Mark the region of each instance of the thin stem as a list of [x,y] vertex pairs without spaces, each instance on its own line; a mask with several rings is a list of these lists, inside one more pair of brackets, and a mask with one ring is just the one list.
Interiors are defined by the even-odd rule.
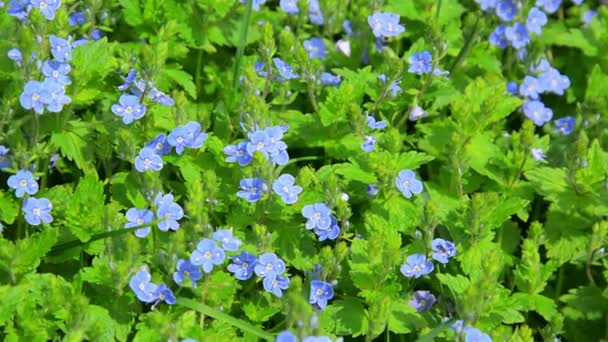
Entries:
[[233,80],[232,87],[235,91],[239,82],[239,76],[240,66],[244,51],[247,39],[248,29],[249,24],[252,10],[252,6],[253,0],[248,0],[246,6],[246,10],[244,18],[243,17],[241,32],[239,42],[237,49],[235,64],[233,75]]
[[466,41],[464,46],[460,51],[454,63],[450,69],[448,74],[452,75],[454,71],[464,60],[468,54],[470,50],[474,40],[478,33],[480,20],[482,16],[481,15],[477,15],[473,28]]

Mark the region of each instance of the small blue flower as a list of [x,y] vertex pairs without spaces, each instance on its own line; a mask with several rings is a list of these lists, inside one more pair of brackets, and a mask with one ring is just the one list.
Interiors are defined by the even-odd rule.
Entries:
[[542,28],[547,22],[547,17],[545,13],[538,9],[539,8],[534,7],[529,11],[528,16],[526,20],[526,26],[528,31],[538,34],[541,34]]
[[50,35],[49,39],[51,47],[51,52],[54,58],[59,62],[69,62],[72,58],[72,51],[73,47],[69,40],[64,39],[58,37],[54,35]]
[[145,172],[149,170],[156,171],[160,171],[163,167],[163,161],[161,157],[154,152],[156,151],[151,148],[145,147],[140,150],[139,155],[135,159],[135,167],[138,172]]
[[231,257],[232,263],[227,266],[228,271],[234,274],[236,279],[243,280],[247,280],[251,278],[254,272],[254,269],[257,263],[258,258],[254,255],[244,251],[242,251],[239,255]]
[[507,82],[506,87],[507,92],[514,96],[517,96],[519,89],[519,85],[516,83],[518,82],[509,81],[511,82]]
[[93,41],[95,41],[99,40],[103,37],[102,32],[98,29],[93,29],[95,30],[91,31],[90,36]]
[[60,0],[30,0],[30,4],[35,8],[39,9],[46,19],[53,20],[55,16],[55,12],[60,8],[61,2]]
[[49,212],[52,210],[52,203],[46,198],[42,198],[38,199],[33,197],[28,197],[23,203],[22,209],[24,213],[25,219],[29,224],[34,225],[39,225],[42,223],[49,223],[53,221],[53,219]]
[[414,308],[418,311],[416,312],[421,312],[429,309],[435,304],[436,300],[435,296],[429,291],[418,290],[414,292],[412,300],[407,303]]
[[21,51],[17,48],[13,48],[9,50],[7,54],[8,58],[12,60],[18,64],[19,66],[23,59]]
[[505,37],[511,44],[514,48],[519,50],[526,46],[530,41],[530,37],[528,33],[525,25],[517,21],[513,26],[506,27],[505,32]]
[[345,31],[346,35],[350,37],[351,36],[353,35],[352,24],[350,20],[344,20],[342,25]]
[[15,197],[19,198],[23,197],[25,193],[32,195],[36,194],[39,188],[38,184],[34,178],[33,174],[28,170],[23,169],[18,171],[15,175],[10,176],[7,181],[9,187],[15,190]]
[[585,27],[589,26],[593,20],[597,15],[597,11],[592,10],[588,10],[584,12],[582,19]]
[[[398,79],[393,81],[392,81],[390,85],[389,84],[389,89],[391,92],[391,96],[394,97],[399,94],[402,90],[400,86],[400,80]],[[386,76],[385,74],[381,74],[377,77],[381,82],[386,83]]]
[[492,342],[492,338],[489,335],[482,332],[478,329],[469,326],[464,328],[465,338],[465,342]]
[[370,152],[374,151],[375,147],[376,139],[372,136],[365,136],[364,142],[362,143],[361,148],[364,152],[370,153]]
[[412,55],[408,58],[408,62],[410,65],[408,72],[420,75],[430,73],[432,72],[432,56],[430,52],[426,51],[421,51],[423,52],[416,53]]
[[10,0],[10,6],[7,12],[9,15],[15,17],[24,23],[30,12],[32,7],[29,0]]
[[329,227],[325,229],[322,229],[318,227],[315,227],[313,231],[319,237],[319,241],[323,241],[327,239],[334,240],[336,239],[340,232],[340,228],[338,224],[337,219],[334,215],[330,215],[330,222],[331,222]]
[[167,106],[174,106],[175,104],[174,100],[164,93],[155,87],[150,83],[150,90],[148,94],[148,97],[153,101],[162,105]]
[[158,301],[163,301],[166,303],[171,305],[176,304],[176,299],[172,291],[164,284],[162,284],[157,287],[156,291],[154,291],[152,295],[156,297]]
[[265,67],[263,63],[259,61],[257,61],[254,65],[254,72],[255,70],[257,74],[262,77],[267,77],[269,72],[265,71]]
[[230,163],[234,162],[238,162],[239,166],[244,166],[248,165],[251,161],[253,157],[248,153],[247,148],[248,142],[244,141],[239,143],[236,145],[227,145],[223,150],[227,156],[225,160]]
[[408,119],[411,121],[415,121],[414,122],[423,117],[425,117],[428,115],[426,111],[425,111],[419,106],[417,105],[410,111]]
[[160,156],[162,156],[168,154],[171,150],[171,146],[168,142],[165,133],[161,133],[148,143],[145,147],[155,150],[153,151]]
[[295,178],[289,174],[283,174],[275,180],[272,186],[273,191],[282,198],[283,202],[287,204],[292,204],[296,203],[298,199],[298,195],[303,191],[302,187],[295,185],[294,186]]
[[44,111],[44,104],[43,100],[49,97],[50,95],[47,90],[43,88],[42,83],[35,81],[28,81],[24,88],[23,92],[20,96],[20,102],[21,106],[25,109],[32,109],[38,114],[42,114]]
[[293,15],[299,13],[298,2],[298,0],[280,0],[280,6],[282,10],[291,15]]
[[68,24],[71,26],[84,25],[87,21],[87,19],[84,13],[80,11],[75,12],[69,16],[68,20]]
[[291,332],[287,330],[286,330],[284,331],[283,331],[276,336],[275,342],[298,342],[298,339],[296,335]]
[[213,239],[217,241],[222,243],[222,248],[227,251],[237,251],[241,245],[242,241],[234,237],[232,229],[224,229],[222,230],[218,230],[213,233]]
[[547,122],[552,119],[553,113],[551,109],[546,107],[542,102],[538,101],[526,101],[522,107],[525,115],[534,122],[538,126],[543,126]]
[[561,4],[561,0],[537,0],[536,2],[536,6],[542,6],[545,12],[552,14],[556,12],[559,8]]
[[266,291],[272,293],[277,297],[282,298],[282,291],[288,289],[290,283],[290,279],[284,276],[276,275],[274,276],[268,276],[263,279],[263,286]]
[[45,104],[48,111],[57,113],[62,110],[64,105],[71,103],[71,98],[65,95],[65,87],[51,78],[46,78],[42,83],[42,90],[41,94],[42,96],[41,101]]
[[264,156],[268,157],[268,147],[271,143],[269,138],[267,134],[264,130],[258,130],[248,135],[250,140],[246,146],[247,152],[249,155],[253,156],[256,151],[261,152]]
[[314,37],[304,41],[303,44],[304,47],[308,53],[310,58],[316,58],[321,59],[325,57],[327,53],[327,50],[324,42],[322,38]]
[[479,4],[481,9],[484,11],[487,11],[496,7],[498,0],[475,0],[475,2]]
[[422,182],[416,179],[415,173],[412,170],[406,169],[399,172],[398,176],[395,182],[397,187],[407,199],[412,198],[412,194],[419,194],[422,192],[423,188]]
[[268,252],[263,254],[259,257],[257,262],[254,267],[254,271],[257,276],[264,278],[268,277],[273,278],[284,273],[286,267],[284,261],[279,258],[276,254]]
[[331,210],[326,204],[321,202],[317,202],[317,203],[309,205],[305,205],[302,210],[302,215],[308,219],[306,223],[306,229],[311,229],[315,228],[324,229],[328,229],[331,224]]
[[208,134],[204,132],[201,132],[201,127],[199,123],[193,121],[189,121],[186,125],[180,127],[176,127],[168,136],[167,140],[170,145],[175,147],[177,153],[180,155],[183,153],[185,147],[192,148],[200,148],[203,144],[208,138]]
[[373,30],[373,34],[377,37],[393,37],[399,35],[405,31],[405,27],[399,24],[400,18],[398,14],[390,13],[378,12],[368,17],[368,23]]
[[273,61],[278,70],[278,71],[282,78],[289,80],[290,79],[295,79],[300,78],[298,74],[294,73],[292,67],[281,59],[277,57],[276,56],[273,60]]
[[322,311],[327,305],[328,301],[332,299],[334,295],[334,291],[332,286],[328,283],[322,281],[316,280],[312,280],[311,285],[309,299],[309,303],[313,305],[316,304]]
[[225,251],[218,247],[215,241],[208,239],[202,239],[198,244],[196,249],[191,253],[190,260],[191,263],[196,266],[202,266],[204,273],[210,273],[215,265],[220,265],[224,262],[225,258]]
[[366,191],[369,197],[374,197],[378,194],[379,190],[377,184],[370,184],[366,186]]
[[519,93],[521,96],[528,97],[532,99],[538,99],[540,93],[544,92],[544,87],[543,83],[539,81],[536,77],[530,76],[525,76],[523,81],[519,88]]
[[4,170],[4,169],[9,167],[10,165],[10,163],[7,157],[7,155],[10,151],[10,149],[2,145],[0,145],[0,170]]
[[577,6],[580,6],[583,2],[585,0],[572,0],[572,3]]
[[258,201],[262,197],[264,193],[268,188],[266,183],[263,179],[259,178],[245,178],[240,181],[240,188],[241,190],[237,192],[237,196],[242,198],[251,203]]
[[374,130],[383,129],[387,127],[387,122],[383,120],[377,121],[373,115],[368,115],[367,118],[367,124],[369,128],[374,129]]
[[532,155],[534,160],[539,161],[544,161],[546,157],[545,153],[544,153],[543,149],[539,148],[532,148],[531,151]]
[[177,221],[184,217],[184,212],[182,208],[179,204],[174,202],[174,198],[172,194],[163,195],[162,193],[158,193],[155,199],[155,201],[157,208],[157,219],[165,219],[158,223],[158,228],[162,231],[167,231],[170,229],[174,231],[179,229],[180,225]]
[[576,119],[574,118],[576,117],[568,116],[555,120],[555,125],[558,127],[557,132],[559,132],[564,135],[568,135],[572,133],[574,129]]
[[407,264],[401,265],[400,270],[403,275],[407,277],[412,277],[419,278],[420,276],[428,274],[432,272],[434,268],[434,266],[432,262],[426,260],[426,257],[422,254],[414,254],[407,257]]
[[193,287],[197,287],[197,283],[202,277],[202,273],[198,267],[190,263],[190,261],[183,259],[178,259],[176,266],[176,271],[173,275],[173,278],[177,284],[183,284],[186,279],[190,279]]
[[130,280],[129,285],[136,295],[139,300],[146,303],[154,303],[157,299],[156,293],[158,286],[151,282],[151,276],[148,270],[143,266]]
[[496,9],[496,13],[498,17],[504,21],[512,21],[516,15],[517,13],[517,4],[514,2],[510,0],[502,0],[497,4]]
[[432,256],[435,260],[443,264],[447,264],[449,259],[450,258],[456,256],[456,248],[453,243],[440,238],[437,238],[432,241],[431,245],[434,252]]
[[318,26],[323,25],[324,21],[323,12],[322,14],[320,4],[318,0],[309,0],[308,3],[309,16],[309,20],[314,24]]
[[508,45],[508,41],[505,35],[506,27],[505,25],[498,25],[494,31],[493,31],[489,37],[489,44],[497,46],[501,49],[505,49]]
[[70,65],[67,63],[62,63],[50,60],[48,60],[43,63],[42,68],[42,72],[44,76],[50,78],[54,80],[61,85],[67,85],[71,84],[71,80],[67,75],[70,73],[71,69]]
[[135,69],[130,69],[130,70],[126,77],[120,77],[123,78],[124,82],[122,85],[118,86],[118,90],[123,91],[128,90],[131,86],[131,85],[136,78],[138,73]]
[[123,123],[128,124],[134,121],[142,118],[146,112],[146,107],[139,103],[139,98],[133,95],[123,94],[120,98],[118,104],[113,104],[111,107],[111,111],[116,115],[122,118]]
[[[129,228],[143,225],[152,222],[154,219],[154,213],[147,209],[143,209],[131,208],[125,214],[126,218],[129,222],[125,226],[125,228]],[[150,233],[151,229],[149,226],[135,230],[134,234],[139,238],[144,238]]]
[[322,84],[327,85],[334,86],[338,86],[341,82],[342,81],[340,76],[337,76],[327,72],[323,72],[320,79]]
[[569,77],[564,75],[560,74],[558,70],[549,66],[549,69],[538,76],[539,81],[543,86],[545,92],[553,93],[559,95],[563,95],[565,90],[569,88],[571,84]]

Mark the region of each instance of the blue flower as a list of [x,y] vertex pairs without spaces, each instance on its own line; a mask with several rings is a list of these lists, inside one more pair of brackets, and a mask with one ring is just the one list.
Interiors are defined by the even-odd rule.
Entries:
[[168,142],[165,133],[161,133],[148,143],[145,147],[155,150],[153,151],[160,156],[167,154],[171,151],[171,146]]
[[274,276],[268,276],[263,279],[263,286],[266,291],[272,293],[277,297],[282,297],[282,291],[288,289],[290,283],[290,279],[284,276],[276,275]]
[[437,238],[432,241],[431,245],[434,252],[432,256],[435,260],[443,264],[447,264],[449,258],[456,256],[456,250],[455,246],[452,242],[439,238]]
[[26,20],[32,7],[29,0],[10,0],[10,6],[7,12],[10,16],[14,16],[15,17],[23,22]]
[[546,157],[545,153],[544,153],[543,149],[539,148],[532,148],[531,151],[532,155],[534,160],[539,161],[544,161]]
[[38,114],[42,114],[44,111],[44,104],[43,100],[51,96],[50,95],[47,90],[43,88],[42,83],[35,81],[28,81],[24,88],[23,92],[20,96],[20,102],[21,106],[25,109],[32,109]]
[[[301,341],[304,342],[334,342],[330,337],[326,336],[307,336]],[[336,340],[337,341],[340,339]]]
[[326,47],[322,38],[314,37],[304,41],[303,44],[304,47],[308,53],[310,58],[316,58],[321,59],[325,57],[327,53]]
[[60,8],[61,2],[60,0],[30,0],[31,5],[35,8],[39,9],[46,19],[53,20],[55,16],[55,12]]
[[237,162],[241,166],[245,166],[249,164],[252,160],[252,156],[248,153],[247,149],[248,141],[244,141],[239,143],[236,145],[227,145],[223,150],[226,155],[229,155],[225,158],[226,162]]
[[91,39],[95,41],[99,40],[103,37],[102,32],[98,29],[94,29],[90,34]]
[[136,295],[139,300],[146,303],[154,303],[157,299],[156,293],[158,286],[151,282],[151,276],[146,268],[142,267],[130,280],[129,285]]
[[34,225],[39,225],[42,223],[49,223],[53,221],[53,219],[49,212],[52,210],[52,205],[50,201],[46,198],[42,198],[38,199],[33,197],[28,197],[23,203],[22,209],[25,215],[25,219],[29,224]]
[[190,261],[183,259],[178,259],[176,266],[176,272],[172,275],[175,282],[181,285],[186,279],[190,279],[193,287],[197,287],[197,283],[202,277],[202,273],[198,267],[190,263]]
[[540,93],[544,92],[544,85],[536,77],[530,76],[525,76],[523,81],[519,88],[519,94],[522,96],[526,96],[532,99],[538,99]]
[[492,342],[492,338],[489,335],[482,332],[478,329],[469,326],[465,328],[464,327],[465,338],[465,342]]
[[309,205],[305,205],[302,210],[302,215],[308,219],[306,223],[306,229],[311,229],[315,228],[324,229],[328,229],[331,224],[331,210],[326,204],[321,202],[317,202],[317,203]]
[[140,150],[139,155],[135,159],[135,167],[138,172],[145,172],[149,170],[156,171],[160,171],[163,167],[163,161],[161,157],[152,149],[147,147],[145,147]]
[[505,31],[505,35],[506,39],[510,42],[513,47],[518,50],[524,47],[530,42],[530,38],[525,25],[521,23],[517,22],[512,26],[506,27]]
[[559,132],[564,135],[568,135],[572,133],[574,129],[575,121],[576,121],[575,117],[569,116],[558,119],[556,121],[555,119],[555,124],[558,128],[557,132]]
[[349,35],[349,37],[353,35],[352,24],[350,20],[344,20],[342,25],[345,32],[348,37]]
[[220,265],[224,262],[225,256],[225,251],[218,247],[215,241],[208,239],[203,239],[197,244],[197,248],[191,253],[190,260],[191,263],[196,266],[202,266],[204,273],[210,273],[215,265]]
[[259,61],[257,61],[254,65],[254,72],[255,70],[257,74],[262,77],[267,77],[269,73],[264,70],[265,67],[263,63]]
[[597,11],[592,10],[588,10],[584,12],[583,15],[582,19],[585,27],[589,26],[593,20],[597,15]]
[[413,299],[407,303],[413,307],[418,311],[416,312],[421,312],[429,309],[435,304],[436,300],[435,296],[429,291],[418,290],[413,293]]
[[426,257],[422,254],[414,254],[407,257],[407,264],[401,265],[400,270],[403,275],[407,277],[412,277],[419,278],[420,276],[428,274],[432,272],[434,268],[434,266],[432,262],[426,260]]
[[298,2],[298,0],[280,0],[280,6],[282,10],[291,15],[293,15],[299,13]]
[[551,109],[546,107],[542,102],[538,101],[526,101],[522,107],[525,115],[534,122],[538,126],[542,126],[548,121],[552,119],[553,113]]
[[[259,11],[261,5],[265,4],[266,0],[252,0],[252,9],[255,11]],[[247,0],[240,0],[240,2],[246,4],[247,2]]]
[[[154,213],[147,209],[143,209],[131,208],[127,210],[125,215],[127,220],[129,221],[125,226],[125,228],[129,228],[143,225],[152,222],[154,219]],[[144,238],[150,233],[151,229],[149,226],[137,229],[134,233],[138,238]]]
[[498,25],[494,31],[490,34],[489,39],[489,44],[497,46],[501,48],[501,49],[505,49],[508,45],[508,41],[505,35],[506,27],[505,25]]
[[150,90],[148,94],[148,97],[153,101],[162,105],[169,106],[174,106],[175,104],[174,100],[164,93],[155,87],[150,83]]
[[421,51],[423,52],[416,53],[412,55],[408,58],[408,62],[410,65],[408,72],[420,75],[425,74],[432,72],[432,56],[430,52],[426,51]]
[[407,199],[412,198],[412,194],[419,194],[422,192],[423,188],[422,182],[416,179],[415,173],[412,170],[406,169],[399,172],[398,176],[395,182],[397,187]]
[[475,2],[479,4],[481,9],[484,11],[487,11],[496,7],[498,0],[475,0]]
[[276,336],[275,342],[298,342],[298,339],[296,335],[291,332],[287,330],[286,330],[284,331],[283,331]]
[[239,239],[234,237],[233,234],[232,229],[224,229],[222,230],[218,230],[213,233],[213,239],[217,241],[222,243],[222,248],[227,251],[237,251],[242,243]]
[[71,103],[71,98],[65,95],[65,87],[51,78],[47,78],[43,81],[41,86],[43,90],[41,94],[43,95],[41,99],[44,104],[45,104],[48,111],[57,113],[62,110],[64,105]]
[[558,70],[549,66],[549,69],[538,76],[539,81],[543,86],[545,92],[550,92],[559,95],[563,95],[565,90],[569,88],[571,84],[570,80],[567,76],[560,74]]
[[313,24],[318,25],[318,26],[323,25],[324,21],[323,14],[321,11],[320,4],[318,0],[308,0],[309,19]]
[[39,188],[38,184],[34,178],[33,174],[28,170],[23,169],[18,171],[15,175],[10,176],[7,181],[9,187],[15,190],[15,197],[19,198],[23,197],[25,193],[32,195],[36,194]]
[[390,13],[378,12],[368,17],[368,23],[373,30],[373,34],[377,37],[393,37],[399,35],[405,31],[405,27],[399,24],[400,18],[398,14]]
[[374,129],[374,130],[383,129],[387,127],[387,122],[383,120],[377,121],[373,115],[368,115],[367,118],[367,124],[369,128]]
[[231,257],[232,263],[227,266],[228,271],[234,274],[236,279],[243,280],[247,280],[251,278],[254,272],[254,269],[257,263],[258,258],[254,255],[244,251],[242,251],[239,255]]
[[365,152],[369,153],[373,151],[375,148],[376,139],[372,136],[365,136],[364,142],[361,145],[361,149]]
[[139,103],[139,98],[133,95],[123,94],[120,98],[118,104],[113,104],[111,107],[111,111],[116,115],[122,118],[122,120],[125,124],[129,124],[134,121],[142,118],[146,112],[146,107]]
[[[389,89],[391,92],[391,96],[394,97],[399,94],[402,90],[400,86],[400,80],[398,79],[393,81],[392,81],[390,85],[389,84]],[[381,74],[377,77],[381,82],[386,83],[386,76],[385,74]]]
[[409,118],[407,118],[411,121],[416,121],[419,119],[428,115],[426,111],[423,110],[420,106],[416,105],[410,112],[409,114]]
[[10,149],[2,145],[0,145],[0,170],[4,170],[4,169],[9,167],[10,165],[10,163],[7,157],[6,157],[10,150]]
[[68,24],[71,26],[84,25],[87,21],[87,19],[84,13],[80,11],[75,12],[69,16],[68,20]]
[[556,12],[559,8],[561,4],[561,0],[537,0],[536,2],[536,6],[542,6],[545,12],[552,14]]
[[370,184],[366,186],[366,191],[369,197],[374,197],[378,194],[379,190],[377,184]]
[[276,56],[273,60],[273,61],[278,70],[278,71],[282,78],[289,80],[290,79],[295,79],[300,78],[298,74],[294,73],[292,67],[281,59],[277,57]]
[[341,77],[332,74],[327,72],[323,72],[320,79],[322,84],[326,85],[337,86],[341,83]]
[[247,152],[249,155],[253,156],[256,151],[261,152],[264,156],[268,157],[268,147],[271,143],[266,131],[262,130],[258,130],[248,135],[250,140],[246,146]]
[[518,82],[509,81],[511,82],[507,82],[506,87],[507,92],[514,96],[517,96],[519,89],[519,85],[516,83]]
[[517,7],[516,3],[510,0],[502,0],[497,4],[496,9],[496,13],[498,17],[504,21],[512,21],[517,13]]
[[172,291],[164,284],[162,284],[157,287],[157,289],[151,294],[156,297],[158,301],[163,301],[166,303],[171,305],[176,304],[176,299]]
[[54,58],[59,62],[66,62],[72,60],[72,50],[73,48],[69,40],[64,39],[58,37],[54,35],[50,35],[50,39],[49,37],[51,48],[51,52]]
[[118,86],[118,90],[123,91],[129,89],[131,85],[136,78],[138,73],[135,69],[130,69],[130,70],[126,77],[120,77],[123,78],[124,82],[122,85]]
[[42,71],[43,75],[47,77],[52,79],[58,83],[62,85],[67,85],[71,84],[71,79],[67,76],[71,70],[70,64],[66,63],[62,63],[50,60],[48,60],[43,63],[42,67]]
[[264,193],[268,189],[266,183],[263,179],[259,178],[245,178],[240,181],[240,188],[241,190],[237,192],[237,196],[242,198],[251,203],[258,201],[262,197]]
[[311,285],[309,299],[309,303],[313,305],[317,304],[320,309],[324,309],[327,305],[328,301],[333,298],[334,294],[334,290],[330,284],[322,281],[316,280],[312,280]]
[[257,276],[264,278],[268,277],[273,278],[284,273],[286,267],[284,261],[280,259],[277,255],[273,253],[268,252],[263,254],[259,257],[257,262],[254,267],[254,271]]
[[319,241],[323,241],[327,239],[334,240],[336,239],[340,232],[340,228],[338,225],[337,219],[334,215],[330,215],[330,225],[328,228],[324,229],[317,227],[314,228],[314,233],[319,237]]
[[534,7],[529,11],[528,16],[526,20],[526,26],[528,31],[538,34],[541,34],[542,28],[547,22],[547,17],[545,13],[538,9],[539,8]]
[[200,148],[203,144],[208,138],[208,134],[204,132],[201,132],[201,127],[199,123],[193,121],[189,121],[186,125],[180,127],[176,127],[169,135],[167,139],[169,144],[175,147],[177,153],[180,155],[182,154],[185,147],[192,148]]
[[22,61],[23,56],[22,55],[21,51],[17,48],[13,48],[9,50],[7,54],[8,58],[14,61],[15,61],[19,66]]
[[157,208],[157,219],[165,219],[158,223],[158,228],[162,231],[167,231],[170,229],[176,231],[180,226],[177,221],[184,217],[184,212],[182,208],[179,204],[174,202],[174,198],[172,194],[163,195],[162,193],[158,193],[155,199],[155,201]]
[[273,191],[282,198],[283,202],[287,204],[292,204],[296,203],[298,199],[298,195],[303,191],[302,187],[295,185],[294,186],[295,178],[289,174],[283,174],[275,180],[272,186]]
[[580,6],[583,2],[585,0],[572,0],[572,3],[577,6]]

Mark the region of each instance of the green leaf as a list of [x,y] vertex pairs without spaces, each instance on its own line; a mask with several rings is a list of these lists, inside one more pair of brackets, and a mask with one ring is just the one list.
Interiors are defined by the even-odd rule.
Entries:
[[347,179],[361,182],[366,184],[375,183],[378,181],[376,177],[373,172],[369,171],[365,171],[353,160],[349,163],[334,164],[333,166],[335,173],[343,176]]
[[321,318],[323,321],[330,322],[334,334],[339,336],[350,335],[354,337],[364,334],[367,330],[368,326],[368,313],[364,306],[359,301],[352,299],[346,300],[336,300],[325,308],[321,314]]
[[69,161],[74,161],[77,167],[82,170],[85,174],[94,174],[96,171],[90,160],[84,156],[91,155],[91,148],[94,148],[88,143],[91,139],[91,132],[86,124],[82,122],[74,120],[75,121],[70,121],[63,131],[52,133],[50,141],[53,147],[60,150],[62,155],[66,157]]
[[103,224],[103,217],[105,198],[103,185],[95,175],[88,175],[81,179],[73,194],[70,205],[66,208],[65,217],[65,221],[72,233],[78,237],[82,241],[88,241],[93,234],[105,231]]
[[440,282],[450,288],[455,295],[459,295],[464,293],[466,289],[471,285],[469,279],[461,275],[454,275],[442,273],[437,273],[436,276]]
[[192,76],[188,73],[182,70],[178,69],[163,69],[163,73],[171,79],[182,87],[193,99],[197,99],[197,92],[196,85],[194,84]]
[[425,325],[424,320],[416,310],[415,308],[410,305],[405,299],[399,299],[392,302],[389,314],[388,325],[388,329],[393,332],[399,334],[406,334],[420,329]]
[[554,45],[571,47],[580,49],[586,56],[596,56],[598,53],[598,49],[587,37],[587,33],[577,28],[569,28],[562,22],[554,21],[547,24],[543,29],[543,34],[539,38],[545,45]]
[[119,0],[120,4],[123,8],[123,16],[125,20],[129,25],[134,26],[142,25],[143,21],[142,13],[139,0]]
[[0,206],[0,221],[8,224],[12,224],[19,213],[19,204],[17,200],[12,194],[0,191],[0,203],[3,203]]

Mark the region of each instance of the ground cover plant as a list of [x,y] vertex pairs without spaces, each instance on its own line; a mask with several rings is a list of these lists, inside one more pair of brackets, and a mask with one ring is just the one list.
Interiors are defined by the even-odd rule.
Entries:
[[135,0],[0,0],[0,336],[7,341],[479,341],[608,341],[608,263],[605,248],[608,237],[608,8],[598,0]]

